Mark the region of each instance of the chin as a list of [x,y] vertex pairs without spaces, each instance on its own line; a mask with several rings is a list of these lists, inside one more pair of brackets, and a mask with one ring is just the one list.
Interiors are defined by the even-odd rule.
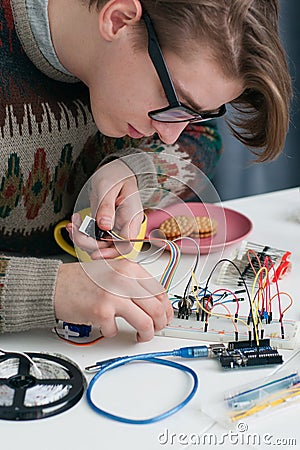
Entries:
[[93,107],[92,110],[94,121],[99,132],[105,136],[116,138],[123,137],[124,135],[124,131],[122,132],[119,127],[114,127],[114,122],[106,117],[102,114],[98,114],[98,115],[94,112],[93,111]]
[[116,138],[120,138],[125,136],[127,134],[118,130],[114,130],[110,127],[105,127],[107,126],[97,123],[96,124],[96,125],[99,131],[104,135],[108,137]]
[[127,135],[125,133],[121,133],[110,131],[105,131],[99,130],[102,134],[108,137],[115,138],[121,138],[125,136]]

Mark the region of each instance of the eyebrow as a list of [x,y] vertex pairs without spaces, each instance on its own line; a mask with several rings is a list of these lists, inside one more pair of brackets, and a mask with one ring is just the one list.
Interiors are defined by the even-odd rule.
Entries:
[[195,102],[185,90],[179,86],[173,81],[174,83],[174,87],[178,97],[180,97],[183,99],[183,103],[184,103],[188,106],[189,106],[194,110],[200,113],[202,112],[213,111],[211,110],[206,110],[198,104],[196,103]]
[[183,99],[182,103],[183,103],[190,107],[194,110],[200,113],[207,113],[217,111],[220,109],[220,105],[218,108],[212,109],[205,109],[194,101],[187,92],[186,90],[181,87],[177,85],[176,81],[173,80],[174,88],[177,95],[177,97],[181,97]]

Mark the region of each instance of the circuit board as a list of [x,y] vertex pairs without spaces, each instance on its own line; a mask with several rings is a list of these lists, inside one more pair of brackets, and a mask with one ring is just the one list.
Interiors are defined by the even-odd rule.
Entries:
[[[194,340],[199,340],[212,342],[227,343],[236,340],[236,333],[232,321],[229,317],[214,317],[209,319],[207,332],[205,330],[205,322],[197,320],[195,315],[191,314],[188,319],[182,318],[177,318],[175,311],[175,316],[172,322],[159,332],[156,332],[156,335],[170,337],[182,338]],[[270,340],[271,345],[283,349],[294,349],[296,345],[296,341],[300,326],[299,322],[283,320],[284,330],[284,338],[282,335],[281,325],[278,320],[274,320],[268,324],[263,323],[263,337]],[[238,323],[238,341],[247,340],[249,335],[247,327],[242,323]],[[247,317],[239,317],[246,323]],[[253,340],[253,332],[252,337]]]
[[217,358],[224,369],[231,369],[247,367],[253,367],[283,364],[283,357],[278,353],[277,349],[273,348],[269,339],[262,339],[257,342],[254,340],[249,341],[229,342],[227,346],[220,345],[216,344],[211,346],[212,353]]

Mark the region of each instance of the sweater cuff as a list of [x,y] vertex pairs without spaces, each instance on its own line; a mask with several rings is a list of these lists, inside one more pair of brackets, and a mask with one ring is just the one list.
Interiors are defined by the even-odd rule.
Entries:
[[2,285],[0,301],[0,333],[24,331],[34,328],[51,328],[56,325],[56,321],[54,309],[54,300],[56,281],[58,269],[63,261],[33,258],[24,258],[14,257],[9,259],[6,267]]

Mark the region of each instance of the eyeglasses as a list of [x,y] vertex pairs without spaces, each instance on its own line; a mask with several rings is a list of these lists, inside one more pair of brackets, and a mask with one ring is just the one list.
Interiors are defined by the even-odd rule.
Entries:
[[147,12],[143,11],[142,18],[144,21],[147,29],[148,37],[148,52],[160,80],[169,104],[167,107],[161,109],[150,111],[148,114],[151,119],[161,122],[169,122],[173,123],[184,122],[201,122],[221,117],[226,113],[226,108],[225,104],[216,110],[212,111],[199,112],[192,109],[180,102],[177,95],[170,75],[159,44],[157,36],[150,18]]

